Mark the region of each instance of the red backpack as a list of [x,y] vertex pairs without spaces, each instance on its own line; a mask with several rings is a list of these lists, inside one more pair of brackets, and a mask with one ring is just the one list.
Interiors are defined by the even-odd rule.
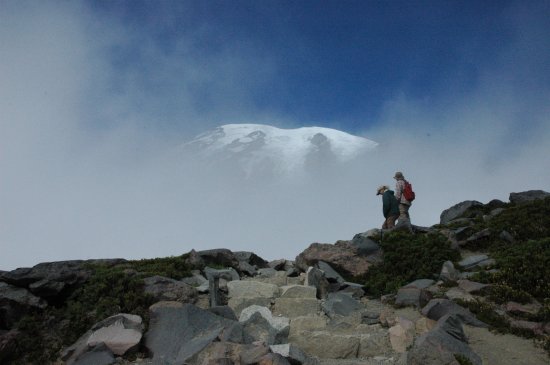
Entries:
[[407,200],[412,202],[415,198],[415,193],[412,189],[412,185],[407,181],[405,179],[404,184],[403,195],[405,198]]

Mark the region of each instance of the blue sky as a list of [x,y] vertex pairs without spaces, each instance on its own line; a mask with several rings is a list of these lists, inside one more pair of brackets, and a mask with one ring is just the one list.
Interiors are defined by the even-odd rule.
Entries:
[[[222,246],[255,251],[272,260],[274,247],[291,259],[311,242],[344,239],[380,224],[379,200],[371,192],[380,184],[393,184],[391,177],[399,169],[413,182],[418,196],[412,216],[418,225],[437,224],[441,211],[463,200],[508,199],[509,192],[550,188],[550,1],[42,1],[0,0],[0,269],[57,259],[120,256],[130,258],[180,254],[189,250]],[[185,170],[176,148],[199,133],[227,123],[260,123],[289,128],[313,125],[334,128],[375,140],[380,145],[375,155],[346,177],[314,186],[293,186],[262,194],[263,186],[257,186],[255,195],[239,187],[190,183],[196,171]],[[225,176],[208,176],[212,181],[225,182]]]

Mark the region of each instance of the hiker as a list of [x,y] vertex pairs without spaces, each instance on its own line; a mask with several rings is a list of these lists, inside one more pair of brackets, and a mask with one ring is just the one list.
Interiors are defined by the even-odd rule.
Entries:
[[406,181],[402,172],[396,172],[394,178],[396,180],[395,197],[399,203],[399,212],[398,223],[410,222],[409,209],[412,203],[412,202],[406,199],[404,195],[405,185]]
[[377,195],[382,195],[383,207],[383,214],[386,219],[385,220],[382,226],[382,229],[390,229],[395,227],[395,222],[399,215],[399,211],[398,202],[396,199],[392,190],[389,190],[389,186],[383,185],[377,189]]

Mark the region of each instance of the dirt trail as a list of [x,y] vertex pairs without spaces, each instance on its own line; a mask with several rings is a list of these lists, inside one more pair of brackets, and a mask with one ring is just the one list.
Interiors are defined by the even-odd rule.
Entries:
[[463,326],[469,340],[469,344],[473,351],[481,357],[484,365],[550,365],[550,358],[543,349],[536,347],[532,340],[510,335],[495,334],[486,329],[467,326]]

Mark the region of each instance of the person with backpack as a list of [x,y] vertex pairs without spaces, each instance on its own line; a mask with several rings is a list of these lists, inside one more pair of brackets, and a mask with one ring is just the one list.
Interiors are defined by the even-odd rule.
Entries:
[[399,205],[394,195],[394,191],[389,190],[389,186],[383,185],[377,189],[377,195],[382,195],[383,207],[383,213],[385,220],[382,226],[382,229],[390,229],[395,227],[395,222],[399,215]]
[[398,223],[405,222],[410,223],[409,209],[412,203],[415,198],[415,194],[412,190],[412,186],[404,177],[403,172],[396,172],[394,178],[396,180],[395,197],[399,203],[399,212]]

